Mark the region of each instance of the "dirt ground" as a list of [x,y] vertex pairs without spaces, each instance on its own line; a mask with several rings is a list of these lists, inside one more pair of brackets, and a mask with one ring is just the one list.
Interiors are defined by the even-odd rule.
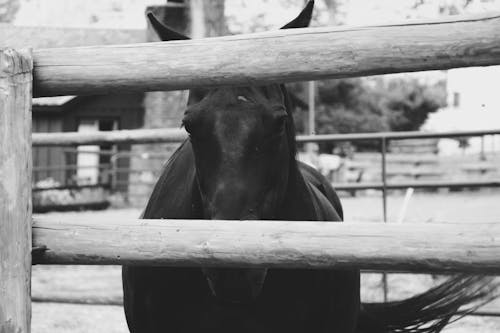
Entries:
[[[416,193],[410,200],[404,222],[421,223],[446,222],[453,223],[500,222],[500,191],[486,190],[478,192],[427,194]],[[122,294],[121,285],[120,268],[115,266],[33,266],[32,293],[33,297],[61,296],[70,295],[84,298],[99,296],[119,300]],[[122,307],[118,306],[72,305],[65,305],[50,303],[33,303],[32,333],[93,332],[128,333]],[[352,197],[342,197],[346,221],[361,222],[376,222],[382,219],[381,195],[371,193]],[[401,299],[423,291],[436,283],[429,275],[390,274],[388,278],[389,290],[389,299]],[[443,332],[458,333],[472,332],[491,333],[500,331],[500,317],[468,317],[448,326]],[[75,220],[99,217],[122,218],[138,217],[141,212],[137,209],[123,209],[98,212],[64,213],[52,213],[43,215]],[[378,301],[382,300],[381,274],[369,273],[362,276],[362,298],[366,301]],[[402,206],[404,193],[388,196],[388,222],[397,220]],[[496,302],[488,308],[500,309],[500,302]]]

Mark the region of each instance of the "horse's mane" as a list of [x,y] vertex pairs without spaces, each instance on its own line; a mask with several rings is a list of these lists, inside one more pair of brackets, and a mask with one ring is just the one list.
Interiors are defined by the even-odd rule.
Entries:
[[288,118],[286,130],[287,130],[287,139],[291,158],[295,159],[297,151],[296,138],[296,134],[293,115],[293,104],[291,100],[290,96],[284,84],[280,84],[280,88],[283,94],[286,111]]

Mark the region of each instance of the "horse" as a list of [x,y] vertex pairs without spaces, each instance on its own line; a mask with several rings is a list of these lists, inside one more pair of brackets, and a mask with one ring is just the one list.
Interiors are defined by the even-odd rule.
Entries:
[[[124,266],[122,270],[125,313],[130,333],[187,332],[235,332],[258,333],[277,332],[338,332],[347,333],[376,332],[438,332],[457,312],[459,307],[487,295],[483,287],[488,281],[478,277],[457,276],[418,296],[397,302],[362,304],[360,300],[360,272],[356,269],[309,269]],[[187,107],[182,123],[189,135],[165,165],[141,218],[150,219],[270,220],[342,222],[343,217],[342,205],[335,191],[326,179],[314,169],[296,160],[296,145],[291,102],[285,86],[280,84],[241,87],[209,87],[190,90]],[[165,25],[149,13],[150,23],[163,41],[189,39]],[[310,23],[314,2],[310,1],[297,17],[282,28],[287,29],[307,27]]]

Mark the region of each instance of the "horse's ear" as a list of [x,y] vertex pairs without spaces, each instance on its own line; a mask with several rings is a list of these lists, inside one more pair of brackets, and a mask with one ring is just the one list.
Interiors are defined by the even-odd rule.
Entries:
[[170,28],[159,21],[152,12],[148,12],[147,17],[153,28],[158,36],[162,41],[181,40],[187,40],[190,38],[188,37],[183,35]]
[[293,20],[287,24],[282,27],[281,29],[302,28],[308,27],[310,23],[312,17],[312,13],[314,6],[314,0],[310,0],[305,7],[297,17]]

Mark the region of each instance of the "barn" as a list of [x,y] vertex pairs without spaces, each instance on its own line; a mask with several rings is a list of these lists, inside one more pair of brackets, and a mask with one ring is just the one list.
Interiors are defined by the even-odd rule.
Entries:
[[[116,172],[116,170],[128,170],[130,166],[130,144],[114,145],[71,147],[34,147],[33,152],[33,184],[37,193],[36,187],[96,187],[107,188],[113,184],[115,190],[125,193],[128,191],[128,173]],[[142,128],[144,121],[144,93],[94,96],[65,96],[34,98],[32,112],[32,129],[34,133],[86,131],[105,131]],[[47,27],[22,27],[5,24],[0,24],[0,46],[16,48],[50,48],[138,43],[146,41],[146,34],[144,30],[63,28]]]
[[[174,148],[170,145],[142,145],[132,147],[126,144],[121,145],[66,147],[34,147],[33,152],[33,178],[34,192],[47,188],[61,187],[65,188],[86,187],[96,187],[111,188],[125,199],[139,205],[147,198],[153,185],[150,181]],[[152,92],[148,93],[119,94],[96,96],[66,96],[33,98],[32,128],[34,133],[47,132],[77,132],[123,130],[128,129],[178,127],[185,103],[185,92]],[[116,29],[70,28],[17,26],[0,23],[0,47],[44,49],[52,48],[143,43],[156,40],[155,34],[143,29]],[[170,2],[164,5],[149,7],[147,10],[168,21],[180,31],[186,31],[187,27],[186,11],[184,5],[178,2]]]
[[[125,95],[89,96],[68,96],[37,98],[33,100],[32,128],[34,132],[73,132],[106,131],[126,129],[134,129],[142,127],[143,117],[143,94],[129,94]],[[130,145],[120,145],[83,146],[71,149],[59,147],[37,147],[33,149],[33,156],[34,170],[33,179],[36,184],[50,178],[62,185],[110,184],[112,180],[112,168],[129,168],[129,159],[120,158],[116,160],[116,164],[112,164],[114,155],[130,151]],[[126,174],[120,173],[116,175],[121,183],[125,180]]]

